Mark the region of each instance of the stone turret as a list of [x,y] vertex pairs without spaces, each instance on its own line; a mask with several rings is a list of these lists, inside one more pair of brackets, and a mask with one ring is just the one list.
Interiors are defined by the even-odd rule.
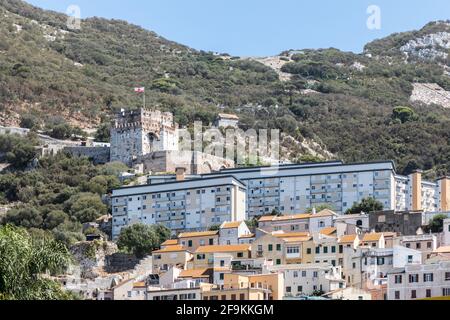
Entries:
[[138,158],[154,152],[165,151],[174,151],[178,150],[178,124],[174,123],[173,113],[167,112],[163,112],[156,110],[138,109],[140,110],[122,110],[118,113],[113,121],[111,131],[111,161],[119,161],[131,166],[134,160]]

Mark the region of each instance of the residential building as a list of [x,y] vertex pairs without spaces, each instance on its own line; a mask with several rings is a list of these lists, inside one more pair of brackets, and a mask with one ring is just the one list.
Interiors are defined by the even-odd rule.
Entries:
[[152,252],[153,260],[153,273],[157,274],[161,274],[167,272],[170,268],[177,267],[182,269],[186,269],[187,263],[191,260],[193,256],[192,252],[189,251],[180,245],[171,245],[173,246],[168,246],[162,249],[158,250]]
[[393,232],[398,233],[404,235],[416,235],[418,231],[423,226],[422,211],[382,211],[378,212],[373,212],[369,213],[369,226],[370,230],[374,230],[377,232]]
[[319,232],[323,229],[333,227],[333,219],[336,214],[330,210],[324,210],[318,213],[290,215],[274,216],[263,216],[258,221],[259,228],[267,232],[271,232],[282,231],[286,233],[293,232],[310,232],[311,234]]
[[275,300],[282,300],[284,292],[284,284],[283,275],[280,273],[269,273],[271,274],[254,275],[246,276],[235,274],[225,274],[224,280],[224,284],[219,286],[206,286],[202,288],[202,296],[203,300],[251,300],[249,301],[262,300],[266,301]]
[[450,219],[445,219],[444,221],[443,232],[444,236],[443,243],[444,246],[450,246]]
[[314,258],[314,244],[311,237],[307,234],[302,233],[298,234],[287,234],[279,232],[281,233],[268,233],[260,237],[252,243],[252,253],[255,258],[263,258],[275,265],[282,265],[294,263],[294,264],[303,263],[311,263]]
[[403,247],[414,249],[422,252],[422,260],[424,261],[430,258],[432,254],[437,248],[437,236],[432,234],[418,234],[420,235],[408,236],[400,236],[400,245],[405,246]]
[[212,246],[204,246],[197,248],[194,254],[193,264],[195,269],[210,268],[214,268],[215,255],[228,254],[232,256],[232,261],[247,260],[251,258],[251,245],[214,245]]
[[247,193],[247,214],[249,218],[269,214],[275,210],[287,215],[292,215],[323,204],[332,205],[334,211],[340,214],[345,212],[358,202],[365,198],[371,197],[381,202],[385,210],[408,211],[436,211],[449,205],[445,199],[449,198],[448,178],[443,178],[436,182],[423,181],[421,172],[417,172],[409,176],[400,176],[395,171],[395,167],[392,161],[346,164],[341,161],[331,161],[322,163],[311,163],[265,167],[226,169],[202,177],[232,175],[242,181],[248,186]]
[[306,295],[311,296],[320,292],[324,293],[346,287],[345,286],[345,282],[341,277],[341,267],[335,267],[329,264],[289,264],[291,265],[272,266],[267,268],[267,272],[271,272],[282,273],[284,278],[284,297],[296,297]]
[[231,245],[242,244],[239,239],[251,239],[255,236],[252,234],[245,221],[237,221],[235,222],[225,222],[220,226],[219,233],[220,237],[219,242],[220,245]]
[[219,231],[204,231],[200,232],[184,232],[179,234],[178,237],[179,244],[185,248],[193,252],[199,247],[204,246],[210,246],[219,244]]
[[226,128],[230,127],[234,128],[238,128],[239,118],[237,115],[233,114],[226,114],[222,113],[220,114],[219,114],[215,122],[215,126],[218,128]]
[[372,300],[372,295],[369,291],[356,288],[352,287],[346,287],[348,288],[339,289],[334,291],[328,292],[325,296],[330,298],[333,300],[348,300],[357,301]]
[[113,190],[112,197],[113,227],[112,233],[115,240],[119,234],[122,228],[131,224],[140,223],[149,225],[162,224],[170,228],[173,232],[196,231],[200,229],[207,229],[212,226],[219,225],[226,221],[245,221],[245,185],[233,176],[218,178],[209,178],[140,186],[126,187]]
[[450,296],[450,261],[442,261],[430,264],[408,265],[403,268],[391,270],[388,275],[388,300],[412,300],[439,297],[446,297]]
[[385,238],[383,233],[366,233],[363,237],[360,244],[361,247],[375,248],[384,249],[386,245]]

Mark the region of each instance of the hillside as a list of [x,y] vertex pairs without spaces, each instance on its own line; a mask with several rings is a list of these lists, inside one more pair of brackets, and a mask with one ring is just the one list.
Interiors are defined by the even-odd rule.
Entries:
[[[133,93],[132,87],[144,85],[147,89],[147,103],[174,112],[178,122],[186,126],[196,119],[209,123],[219,111],[237,112],[240,116],[243,128],[279,128],[298,141],[313,141],[323,149],[346,161],[395,160],[401,173],[407,173],[416,168],[423,168],[431,178],[450,171],[450,110],[434,103],[440,99],[410,99],[417,83],[435,84],[450,92],[449,61],[450,26],[448,22],[433,22],[418,31],[397,34],[369,43],[361,55],[332,49],[285,51],[278,57],[255,59],[245,59],[195,50],[162,38],[154,33],[122,21],[91,18],[83,20],[81,30],[74,31],[66,28],[67,17],[61,14],[42,10],[17,0],[0,0],[0,118],[0,125],[17,125],[23,115],[32,115],[44,123],[52,122],[61,117],[72,124],[85,128],[93,128],[108,117],[113,111],[125,106],[137,107],[141,105],[141,99]],[[413,114],[407,118],[393,111],[399,106],[410,107]],[[305,157],[307,148],[298,148],[298,153],[290,152],[293,159]]]

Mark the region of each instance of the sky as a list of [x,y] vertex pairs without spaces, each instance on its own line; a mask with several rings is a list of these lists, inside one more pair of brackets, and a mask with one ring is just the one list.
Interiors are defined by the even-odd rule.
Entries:
[[[121,19],[153,31],[166,38],[199,50],[211,51],[240,56],[271,56],[290,49],[325,48],[334,47],[345,51],[362,52],[364,45],[372,40],[384,37],[392,33],[419,29],[430,21],[450,19],[450,1],[445,0],[276,0],[125,0],[28,0],[26,1],[39,7],[65,13],[70,5],[78,5],[82,18],[95,16],[109,18]],[[379,8],[379,12],[372,9],[373,4]]]

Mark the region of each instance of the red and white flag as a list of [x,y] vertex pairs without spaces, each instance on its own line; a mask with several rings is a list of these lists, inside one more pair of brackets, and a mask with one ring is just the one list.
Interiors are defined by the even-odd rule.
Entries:
[[137,93],[144,93],[145,91],[145,87],[136,87],[138,88],[134,88],[134,92]]

